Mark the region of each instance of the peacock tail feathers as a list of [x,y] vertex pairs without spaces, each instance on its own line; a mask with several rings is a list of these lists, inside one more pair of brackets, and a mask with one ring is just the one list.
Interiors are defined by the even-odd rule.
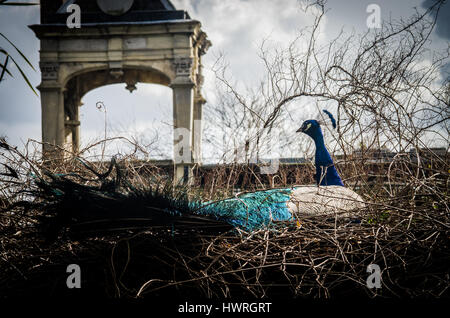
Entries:
[[[165,227],[189,228],[197,230],[206,229],[217,231],[225,231],[234,228],[239,228],[250,231],[274,225],[278,222],[293,220],[286,203],[289,201],[292,189],[273,189],[242,194],[228,199],[212,202],[203,202],[201,198],[193,199],[188,197],[186,188],[174,188],[170,182],[156,185],[132,184],[113,159],[106,173],[94,173],[96,180],[89,180],[77,174],[56,174],[46,171],[45,177],[36,177],[35,182],[36,187],[31,195],[39,199],[39,203],[34,203],[35,207],[45,212],[41,217],[41,224],[47,236],[52,240],[66,228],[83,232],[95,232],[104,229],[146,228]],[[87,169],[94,172],[93,168],[83,163]]]
[[277,222],[287,221],[292,220],[292,215],[286,203],[290,200],[292,189],[288,188],[284,189],[276,189],[264,190],[242,194],[235,197],[215,202],[206,202],[199,211],[202,215],[207,215],[216,217],[216,218],[225,220],[234,226],[242,228],[249,231],[273,225]]

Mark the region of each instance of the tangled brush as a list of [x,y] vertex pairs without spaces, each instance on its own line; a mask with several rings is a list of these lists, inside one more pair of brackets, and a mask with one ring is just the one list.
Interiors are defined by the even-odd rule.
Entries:
[[[66,288],[66,265],[76,263],[83,269],[83,295],[131,298],[139,297],[200,295],[210,298],[237,297],[279,297],[336,298],[352,296],[383,297],[448,297],[450,253],[449,238],[448,177],[436,177],[412,181],[390,197],[378,198],[358,213],[359,223],[344,219],[332,219],[321,217],[306,217],[293,226],[278,225],[253,231],[232,227],[228,223],[195,214],[193,189],[176,189],[168,183],[147,174],[144,178],[128,160],[114,160],[107,164],[70,161],[55,168],[40,166],[39,162],[22,154],[2,140],[2,196],[0,222],[1,229],[0,294],[1,298],[42,293],[71,296],[75,292]],[[377,264],[381,270],[381,288],[369,288],[367,266]],[[418,189],[417,182],[423,185]]]

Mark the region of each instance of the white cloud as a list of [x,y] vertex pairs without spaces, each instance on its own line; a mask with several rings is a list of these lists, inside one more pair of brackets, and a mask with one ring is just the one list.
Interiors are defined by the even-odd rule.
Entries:
[[[271,46],[286,47],[294,38],[297,34],[299,29],[311,24],[313,18],[310,14],[306,14],[301,10],[298,0],[280,0],[276,1],[270,0],[200,0],[196,1],[184,0],[173,0],[174,5],[179,9],[187,10],[193,19],[197,19],[202,22],[202,27],[211,40],[213,45],[203,61],[206,69],[210,68],[222,52],[229,63],[234,78],[244,82],[254,84],[262,76],[263,66],[261,61],[258,57],[259,47],[264,39],[268,39]],[[212,73],[205,71],[205,91],[210,95],[214,87],[214,78]]]

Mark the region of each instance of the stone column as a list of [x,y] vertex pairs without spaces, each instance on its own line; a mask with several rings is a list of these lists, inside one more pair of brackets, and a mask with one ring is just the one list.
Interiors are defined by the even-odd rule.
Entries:
[[206,101],[202,95],[201,92],[204,82],[204,77],[202,74],[202,68],[201,57],[209,45],[206,40],[206,34],[202,33],[200,36],[198,41],[201,45],[197,44],[196,51],[196,69],[195,80],[196,84],[194,102],[194,118],[193,141],[193,150],[194,162],[199,165],[201,164],[202,160],[202,109]]
[[174,132],[174,184],[187,184],[192,180],[193,154],[193,134],[194,98],[194,89],[195,85],[191,78],[191,72],[192,60],[189,58],[179,58],[174,61],[174,66],[176,73],[176,77],[169,86],[173,89],[173,110]]
[[64,114],[64,100],[62,87],[56,84],[43,82],[38,88],[41,94],[42,126],[43,157],[45,159],[58,158],[63,156],[63,151],[65,135]]
[[193,90],[194,84],[190,80],[178,78],[170,84],[173,91],[173,109],[174,131],[174,161],[175,165],[174,176],[174,184],[187,184],[192,177],[193,155],[193,141],[192,137],[194,104]]
[[78,92],[78,85],[70,85],[66,88],[64,101],[65,119],[65,142],[67,146],[67,150],[72,152],[73,154],[77,154],[79,151],[79,143],[80,127],[79,114],[80,98]]
[[72,128],[72,150],[74,154],[78,154],[80,146],[80,128],[79,113],[80,101],[76,101],[78,102],[74,105],[74,125]]
[[206,101],[201,94],[197,92],[194,100],[193,121],[194,119],[193,126],[192,136],[193,140],[193,159],[195,164],[201,164],[202,160],[202,111],[203,105]]
[[[79,141],[80,131],[79,110],[79,106],[77,102],[73,102],[67,105],[66,103],[65,130],[66,139],[66,143],[70,148],[66,149],[76,154],[79,152]],[[67,110],[70,106],[70,112],[67,112]]]

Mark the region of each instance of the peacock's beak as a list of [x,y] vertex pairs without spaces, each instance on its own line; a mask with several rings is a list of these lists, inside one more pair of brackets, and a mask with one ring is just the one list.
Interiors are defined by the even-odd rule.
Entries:
[[296,132],[301,132],[305,133],[311,126],[311,123],[306,124],[305,122]]

